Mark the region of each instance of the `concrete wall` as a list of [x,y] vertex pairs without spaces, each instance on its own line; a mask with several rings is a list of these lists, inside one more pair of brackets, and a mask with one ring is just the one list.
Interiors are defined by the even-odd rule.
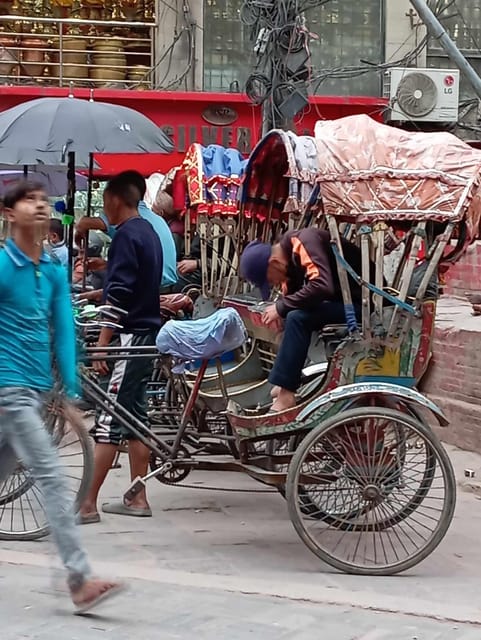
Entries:
[[[156,36],[155,49],[155,57],[157,64],[154,75],[156,88],[176,90],[190,90],[201,91],[203,87],[203,0],[191,0],[187,3],[182,0],[171,0],[167,3],[157,0],[157,14],[159,23]],[[193,39],[192,44],[192,54],[190,53],[189,26],[192,26]],[[184,6],[190,5],[190,13],[184,14]],[[183,76],[182,81],[178,83],[178,79]]]
[[[420,21],[409,0],[386,0],[385,5],[386,37],[385,46],[385,58],[387,62],[398,61],[415,48],[425,35],[425,28]],[[423,51],[418,58],[417,62],[417,66],[422,67],[426,65],[426,55]]]

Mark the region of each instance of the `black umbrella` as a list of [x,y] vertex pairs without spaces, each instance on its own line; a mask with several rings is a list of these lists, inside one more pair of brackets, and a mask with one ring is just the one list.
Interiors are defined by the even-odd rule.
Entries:
[[89,167],[89,153],[170,153],[173,148],[170,139],[157,125],[144,115],[132,109],[118,105],[68,97],[69,98],[41,98],[20,104],[0,114],[0,163],[27,165],[37,164],[60,165],[65,163],[68,151],[76,153],[76,167]]
[[0,113],[0,163],[6,164],[33,165],[43,164],[53,166],[61,165],[68,161],[69,192],[67,202],[66,221],[70,224],[69,239],[70,270],[72,266],[75,168],[88,167],[90,183],[92,179],[94,153],[170,153],[173,149],[171,141],[161,129],[147,117],[133,109],[113,104],[93,101],[92,94],[90,100],[77,99],[71,96],[64,98],[42,98],[26,102]]

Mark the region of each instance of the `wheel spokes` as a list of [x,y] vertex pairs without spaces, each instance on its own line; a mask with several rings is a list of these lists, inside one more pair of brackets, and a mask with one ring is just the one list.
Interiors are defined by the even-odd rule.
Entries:
[[[400,414],[397,420],[383,416],[382,411],[373,409],[370,416],[367,408],[358,412],[364,415],[343,418],[341,414],[332,428],[325,430],[304,449],[296,470],[295,498],[297,515],[293,521],[310,548],[328,562],[364,571],[371,569],[395,567],[421,554],[435,539],[438,530],[444,526],[447,498],[448,471],[446,465],[439,463],[438,453],[422,429],[418,429]],[[356,410],[350,410],[346,414],[354,414]]]

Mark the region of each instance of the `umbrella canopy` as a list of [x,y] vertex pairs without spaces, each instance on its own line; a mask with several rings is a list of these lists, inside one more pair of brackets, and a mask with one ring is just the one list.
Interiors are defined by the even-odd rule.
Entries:
[[[28,172],[27,179],[42,183],[48,196],[65,196],[68,190],[68,184],[67,175],[64,167],[58,167],[39,166],[35,167],[29,167]],[[3,168],[0,164],[0,195],[3,196],[8,189],[17,182],[25,178],[24,171],[19,169]],[[88,188],[88,178],[80,173],[76,173],[76,190],[85,192]]]
[[77,167],[88,167],[90,153],[170,153],[173,148],[171,141],[163,131],[147,117],[132,109],[118,105],[68,97],[69,98],[42,98],[26,102],[0,113],[0,163],[9,164],[39,164],[60,165],[66,162],[66,152],[75,152],[76,157],[75,163]]

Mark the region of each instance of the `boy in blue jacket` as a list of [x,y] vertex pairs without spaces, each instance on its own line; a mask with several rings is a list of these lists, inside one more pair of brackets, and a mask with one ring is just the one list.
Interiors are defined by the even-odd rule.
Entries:
[[4,198],[4,211],[14,231],[0,254],[0,487],[12,470],[12,460],[20,459],[31,472],[42,492],[49,524],[60,555],[68,574],[68,584],[73,602],[79,611],[85,611],[119,590],[119,583],[92,578],[89,563],[78,536],[73,509],[68,496],[68,489],[61,471],[57,454],[40,416],[41,393],[51,389],[53,384],[51,353],[53,347],[66,396],[74,397],[76,387],[76,370],[74,326],[66,269],[53,262],[43,249],[43,240],[48,231],[50,209],[45,191],[40,184],[24,181],[9,189]]

